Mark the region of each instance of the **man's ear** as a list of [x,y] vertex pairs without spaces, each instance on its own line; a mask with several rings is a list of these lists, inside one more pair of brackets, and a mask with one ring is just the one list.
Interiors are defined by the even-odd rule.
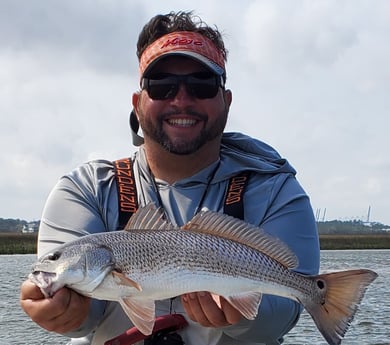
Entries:
[[135,92],[134,94],[133,92],[132,99],[132,103],[134,111],[137,116],[138,119],[138,108],[141,96],[141,92]]
[[133,93],[132,100],[133,109],[130,114],[129,121],[132,137],[133,145],[138,146],[142,145],[144,143],[144,139],[138,133],[138,132],[140,128],[139,117],[138,112],[141,95],[141,92],[135,92],[137,93]]
[[225,91],[224,89],[224,95],[225,103],[227,107],[228,108],[229,108],[232,102],[232,93],[230,89],[226,89]]

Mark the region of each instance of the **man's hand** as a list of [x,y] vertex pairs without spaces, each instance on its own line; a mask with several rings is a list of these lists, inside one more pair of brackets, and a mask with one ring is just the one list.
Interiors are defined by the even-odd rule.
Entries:
[[82,296],[71,289],[63,288],[56,292],[52,298],[45,298],[38,287],[27,279],[21,286],[20,303],[22,308],[30,317],[33,321],[46,330],[62,334],[72,331],[80,327],[83,322],[86,318],[89,312],[90,298]]
[[205,292],[199,292],[193,293],[186,294],[181,297],[184,308],[190,319],[200,324],[205,327],[223,327],[235,324],[241,320],[242,316],[240,312],[232,306],[222,297]]

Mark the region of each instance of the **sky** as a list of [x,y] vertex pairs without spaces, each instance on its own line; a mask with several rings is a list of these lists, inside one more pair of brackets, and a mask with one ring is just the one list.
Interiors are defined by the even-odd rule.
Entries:
[[138,35],[144,24],[154,15],[179,10],[192,10],[210,25],[216,25],[222,33],[229,52],[227,67],[227,86],[234,94],[226,131],[242,132],[266,142],[279,151],[298,171],[297,178],[311,198],[314,213],[322,220],[367,220],[368,210],[371,206],[370,221],[390,224],[390,45],[390,1],[384,0],[240,0],[155,1],[135,0],[0,0],[0,218],[38,220],[51,189],[60,177],[85,161],[100,158],[112,160],[129,156],[137,149],[132,145],[128,123],[132,93],[138,90],[138,62],[134,51]]

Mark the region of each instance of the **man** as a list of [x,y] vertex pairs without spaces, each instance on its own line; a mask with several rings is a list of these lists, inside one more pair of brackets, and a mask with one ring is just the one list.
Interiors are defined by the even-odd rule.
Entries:
[[[227,54],[220,33],[189,13],[181,12],[155,16],[143,29],[136,46],[140,64],[140,91],[134,93],[132,101],[134,108],[131,118],[134,141],[142,146],[132,159],[139,206],[152,202],[163,208],[167,217],[173,224],[182,225],[188,221],[203,207],[216,211],[223,211],[229,179],[247,171],[249,178],[243,197],[244,221],[261,226],[266,231],[284,241],[296,254],[299,259],[298,271],[304,274],[316,274],[319,267],[319,249],[317,231],[309,199],[295,178],[295,171],[276,151],[266,144],[238,133],[223,133],[232,99],[232,92],[225,88],[226,76],[225,63]],[[116,230],[119,224],[117,186],[112,162],[98,160],[83,165],[61,178],[49,197],[45,206],[40,226],[38,256],[60,244],[90,233]],[[263,296],[257,318],[252,321],[247,320],[221,297],[220,306],[209,292],[195,292],[167,301],[158,301],[155,308],[158,315],[168,314],[171,310],[185,315],[190,324],[179,333],[188,345],[211,344],[280,344],[285,334],[297,323],[301,310],[301,306],[290,300],[274,296]],[[21,289],[21,305],[29,316],[43,328],[72,337],[72,344],[101,344],[133,326],[117,303],[90,300],[64,287],[49,299],[44,299],[38,288],[26,280]],[[139,124],[142,130],[144,139],[137,134]]]

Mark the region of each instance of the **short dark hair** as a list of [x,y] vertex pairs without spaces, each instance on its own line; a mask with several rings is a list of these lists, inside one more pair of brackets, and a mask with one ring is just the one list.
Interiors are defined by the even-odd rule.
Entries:
[[192,11],[184,12],[183,10],[178,12],[171,12],[164,15],[160,14],[155,16],[145,25],[140,33],[137,44],[137,56],[140,60],[141,55],[149,45],[159,38],[171,32],[184,31],[196,32],[210,39],[222,53],[225,61],[227,60],[227,52],[223,41],[222,36],[217,27],[211,27],[201,20],[199,16],[194,15]]

